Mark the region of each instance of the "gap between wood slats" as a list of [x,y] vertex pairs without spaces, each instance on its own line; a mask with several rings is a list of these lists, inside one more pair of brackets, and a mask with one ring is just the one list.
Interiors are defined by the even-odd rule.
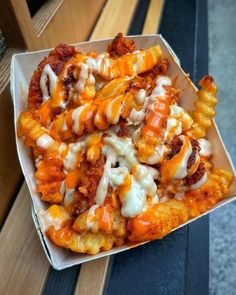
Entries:
[[137,0],[121,0],[117,1],[113,0],[109,0],[106,4],[101,15],[93,32],[90,38],[90,40],[113,37],[115,35],[120,32],[127,32],[129,27],[130,22],[132,18],[135,8],[137,4]]
[[36,13],[33,17],[32,20],[33,26],[36,33],[37,37],[40,37],[46,27],[58,10],[64,1],[65,0],[48,0]]
[[3,57],[1,58],[0,63],[0,94],[4,91],[7,86],[9,82],[10,74],[10,64],[12,55],[20,51],[19,49],[11,48],[7,48],[7,49]]
[[[81,268],[76,287],[74,295],[85,295],[89,294],[98,295],[102,295],[107,277],[110,257],[105,257],[86,263],[84,263]],[[104,20],[102,18],[104,15],[108,15],[109,13],[107,6],[105,8],[104,14],[102,14],[101,18],[98,23],[99,24],[92,35],[90,39],[110,37],[114,37],[118,32],[122,32],[127,33],[129,26],[126,22],[124,27],[117,30],[116,22],[116,18],[114,18],[114,21],[110,23],[110,27],[108,27],[107,29],[100,24],[104,24]],[[158,7],[156,14],[150,12],[150,6],[149,8],[147,17],[144,24],[144,29],[146,26],[147,33],[156,33],[157,28],[159,25],[161,14],[162,9],[163,1]],[[154,22],[151,17],[155,18],[155,30],[154,27]],[[111,10],[113,6],[111,4],[110,8]],[[130,22],[132,18],[130,14]],[[155,0],[150,2],[156,2]],[[118,15],[121,12],[117,12]],[[152,8],[157,8],[156,6]]]
[[164,0],[151,0],[149,6],[149,8],[147,14],[145,23],[143,29],[142,34],[152,34],[157,33],[160,22],[163,8],[164,4]]

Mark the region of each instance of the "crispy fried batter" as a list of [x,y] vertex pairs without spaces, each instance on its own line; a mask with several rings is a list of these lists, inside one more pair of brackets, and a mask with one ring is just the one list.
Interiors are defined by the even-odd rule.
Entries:
[[41,199],[48,202],[55,203],[61,203],[63,197],[60,192],[61,183],[65,178],[65,174],[63,171],[63,164],[61,160],[57,158],[45,158],[39,163],[37,171],[35,174],[37,181],[37,191],[42,194],[41,195]]
[[118,34],[114,39],[111,44],[108,45],[108,52],[112,58],[116,58],[126,54],[129,53],[130,53],[136,50],[136,46],[135,45],[134,40],[125,38],[123,34],[124,33],[118,33]]
[[34,73],[31,79],[30,85],[29,88],[28,101],[29,109],[34,109],[38,107],[42,102],[42,94],[40,86],[40,77],[43,69],[46,64],[49,64],[56,75],[59,75],[62,70],[64,65],[67,61],[69,59],[73,56],[74,56],[76,52],[74,46],[70,46],[65,44],[59,44],[55,49],[50,52],[49,56],[44,58],[40,63],[37,70]]
[[95,164],[91,163],[88,163],[87,168],[84,174],[83,180],[81,184],[78,189],[80,193],[85,196],[87,200],[89,205],[90,206],[94,204],[94,198],[96,194],[97,187],[102,176],[105,162],[105,158],[104,157],[100,157],[96,162]]

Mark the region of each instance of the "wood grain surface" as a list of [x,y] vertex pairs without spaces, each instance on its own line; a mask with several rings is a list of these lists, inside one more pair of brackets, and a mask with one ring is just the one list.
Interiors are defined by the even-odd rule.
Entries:
[[91,36],[91,40],[99,39],[104,38],[114,37],[117,33],[122,32],[126,33],[128,30],[134,12],[137,4],[137,0],[121,0],[117,1],[113,0],[109,0],[106,4],[103,11]]
[[159,23],[160,25],[161,16],[164,4],[164,0],[151,0],[149,6],[145,22],[143,29],[142,34],[152,34],[157,32],[158,31]]
[[22,294],[27,295],[40,294],[49,269],[49,264],[44,253],[32,220],[31,213],[31,200],[26,183],[24,183],[18,194],[12,210],[10,212],[0,235],[0,245],[1,249],[0,254],[0,271],[1,275],[0,286],[0,293],[6,295],[15,295]]

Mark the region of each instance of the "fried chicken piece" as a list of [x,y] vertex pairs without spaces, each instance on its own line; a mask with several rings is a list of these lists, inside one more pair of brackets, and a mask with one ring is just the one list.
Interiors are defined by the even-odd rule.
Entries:
[[42,102],[42,94],[40,86],[40,80],[41,74],[43,69],[46,64],[50,64],[51,67],[57,76],[58,75],[60,74],[66,62],[72,57],[76,54],[75,47],[64,44],[59,44],[59,45],[55,47],[55,49],[50,52],[48,57],[45,57],[40,63],[37,70],[35,70],[30,82],[28,98],[28,103],[29,109],[35,109],[39,107]]
[[126,39],[123,34],[124,33],[118,33],[118,34],[114,39],[111,44],[108,45],[108,52],[112,58],[116,58],[126,54],[129,53],[130,53],[136,50],[136,46],[135,45],[134,40],[130,39]]
[[58,158],[45,158],[39,163],[37,171],[35,174],[37,181],[37,187],[36,187],[38,192],[41,193],[41,200],[53,203],[61,203],[63,196],[60,192],[61,185],[63,180],[64,180],[66,175],[63,171],[64,165],[63,167],[63,162]]

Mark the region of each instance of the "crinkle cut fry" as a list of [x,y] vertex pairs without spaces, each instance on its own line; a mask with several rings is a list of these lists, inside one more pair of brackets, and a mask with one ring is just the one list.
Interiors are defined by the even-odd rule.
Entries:
[[101,251],[107,251],[112,249],[113,245],[118,246],[122,245],[124,242],[124,237],[117,237],[112,234],[109,235],[101,232],[93,233],[88,232],[81,235],[79,234],[68,226],[60,228],[61,229],[56,230],[54,226],[50,226],[46,232],[47,236],[57,245],[61,247],[70,249],[75,252],[82,253],[86,253],[92,255],[99,253]]
[[[160,46],[156,45],[140,52],[139,54],[133,53],[128,54],[120,57],[116,59],[109,59],[111,65],[107,69],[105,68],[98,70],[98,74],[105,79],[109,80],[120,77],[137,75],[145,72],[150,70],[158,63],[162,56],[162,51]],[[134,69],[134,65],[136,65],[136,69]]]
[[[75,221],[72,228],[80,233],[84,233],[89,231],[95,233],[99,232],[99,231],[103,232],[107,234],[111,234],[113,233],[117,236],[125,236],[126,234],[126,219],[121,215],[120,210],[121,209],[115,209],[111,208],[111,206],[107,205],[105,206],[99,207],[94,210],[94,215],[90,217],[89,214],[89,210],[87,210],[83,213],[78,216]],[[110,210],[109,209],[110,206]]]
[[213,207],[216,203],[220,201],[228,191],[233,179],[233,177],[231,173],[221,169],[214,169],[208,178],[209,178],[208,182],[199,189],[186,192],[183,201],[178,201],[173,199],[163,203],[159,203],[145,212],[128,221],[128,229],[130,232],[129,240],[133,241],[144,241],[162,238],[174,229],[189,219],[196,217]]
[[124,236],[118,237],[113,234],[106,234],[102,232],[93,233],[89,232],[82,234],[80,234],[74,230],[71,226],[71,221],[68,214],[65,210],[63,206],[53,205],[45,211],[43,210],[37,213],[42,227],[47,235],[55,244],[64,248],[68,248],[75,252],[91,254],[96,254],[101,251],[107,251],[111,249],[114,245],[118,246],[124,244]]
[[128,221],[128,229],[130,232],[129,240],[133,241],[145,241],[157,239],[160,239],[172,231],[172,230],[188,220],[188,211],[186,206],[183,202],[172,199],[164,203],[160,203],[147,210],[146,212],[140,214],[136,217]]
[[212,126],[212,120],[215,114],[215,113],[214,109],[217,103],[217,99],[215,96],[217,92],[217,87],[215,83],[213,78],[210,76],[205,76],[200,80],[199,84],[202,88],[197,93],[198,97],[197,101],[195,103],[196,111],[193,112],[192,117],[194,121],[191,131],[193,138],[202,138],[206,136],[206,132],[208,128]]
[[207,183],[200,188],[196,190],[188,191],[185,195],[183,201],[187,206],[189,210],[189,218],[193,218],[199,215],[212,208],[215,204],[221,200],[228,191],[233,179],[233,177],[231,173],[222,169],[213,169],[213,171],[208,175],[208,179]]
[[44,134],[48,134],[48,133],[47,129],[42,126],[39,122],[34,119],[32,113],[28,111],[21,113],[18,120],[18,127],[17,132],[19,137],[21,138],[25,137],[25,145],[34,147],[36,141],[40,136]]

